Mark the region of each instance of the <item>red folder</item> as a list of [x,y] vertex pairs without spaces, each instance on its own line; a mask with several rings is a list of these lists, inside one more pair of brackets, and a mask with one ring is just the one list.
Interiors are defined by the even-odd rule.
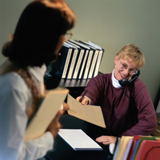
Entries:
[[143,140],[138,151],[136,158],[136,160],[160,160],[160,141],[144,140]]
[[135,135],[133,138],[133,139],[132,143],[131,148],[128,155],[127,160],[130,160],[134,152],[136,145],[137,141],[143,136]]

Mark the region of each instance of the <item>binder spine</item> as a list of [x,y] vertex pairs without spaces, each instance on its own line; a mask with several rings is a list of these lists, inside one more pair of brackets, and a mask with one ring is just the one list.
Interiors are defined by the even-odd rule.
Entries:
[[73,56],[69,70],[68,74],[67,79],[71,79],[72,77],[73,72],[76,60],[78,53],[78,49],[75,49],[74,52]]
[[66,78],[67,68],[68,70],[69,62],[71,57],[72,49],[70,48],[68,52],[66,61],[62,75],[62,79]]
[[98,75],[98,71],[100,66],[100,64],[102,57],[103,51],[101,50],[100,49],[97,62],[94,74],[94,77]]
[[79,76],[79,80],[80,78],[81,80],[82,76],[86,62],[88,55],[89,50],[86,50],[85,53],[85,55],[82,65]]
[[88,73],[91,62],[93,54],[93,50],[90,50],[89,55],[86,66],[83,79],[87,79],[88,75]]
[[93,72],[95,67],[96,59],[97,61],[98,52],[100,51],[96,50],[94,56],[91,67],[88,78],[92,78]]
[[81,65],[84,53],[84,51],[85,50],[81,49],[79,57],[77,63],[73,76],[73,79],[77,79],[79,77],[77,77],[80,67],[80,63]]

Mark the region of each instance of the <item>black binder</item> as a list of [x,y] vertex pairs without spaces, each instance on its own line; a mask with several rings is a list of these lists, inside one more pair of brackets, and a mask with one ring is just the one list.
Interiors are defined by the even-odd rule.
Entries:
[[[84,55],[88,54],[86,55],[88,56],[84,56],[81,62],[80,69],[80,71],[77,78],[83,80],[83,79],[87,79],[89,74],[90,69],[92,62],[93,55],[93,51],[91,47],[87,45],[86,45],[74,40],[70,40],[70,42],[75,43],[75,44],[80,46],[81,48],[85,50],[85,54]],[[84,62],[86,63],[83,63]]]
[[59,78],[65,78],[67,74],[69,66],[70,66],[70,62],[72,58],[73,50],[73,48],[71,46],[64,44],[63,45],[60,51],[59,51],[57,60],[56,60],[52,62],[51,62],[49,71],[48,72],[53,76],[55,76]]

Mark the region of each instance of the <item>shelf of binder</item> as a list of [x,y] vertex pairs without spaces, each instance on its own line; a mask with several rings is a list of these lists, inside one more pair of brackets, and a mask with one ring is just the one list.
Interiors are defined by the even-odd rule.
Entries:
[[81,87],[79,86],[85,87],[90,79],[98,74],[98,72],[102,59],[104,53],[104,49],[103,49],[99,46],[89,41],[89,42],[73,40],[69,40],[69,41],[63,43],[63,46],[59,52],[58,58],[57,60],[52,62],[49,67],[48,72],[51,75],[57,76],[57,77],[61,78],[60,85],[59,83],[60,86],[69,87]]

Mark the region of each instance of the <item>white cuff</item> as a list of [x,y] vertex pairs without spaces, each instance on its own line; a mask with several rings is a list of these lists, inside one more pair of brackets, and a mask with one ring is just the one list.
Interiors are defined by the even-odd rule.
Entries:
[[109,150],[112,155],[114,153],[115,143],[111,143],[110,145],[109,143]]
[[61,104],[60,109],[61,110],[63,110],[63,104]]
[[89,99],[87,96],[83,96],[86,97],[87,97],[89,101],[88,105],[92,104],[91,103],[90,97]]
[[51,132],[47,131],[49,132],[46,132],[42,135],[44,136],[46,140],[46,144],[49,144],[47,146],[47,150],[49,150],[53,149],[53,145],[54,141],[53,134],[52,136]]

